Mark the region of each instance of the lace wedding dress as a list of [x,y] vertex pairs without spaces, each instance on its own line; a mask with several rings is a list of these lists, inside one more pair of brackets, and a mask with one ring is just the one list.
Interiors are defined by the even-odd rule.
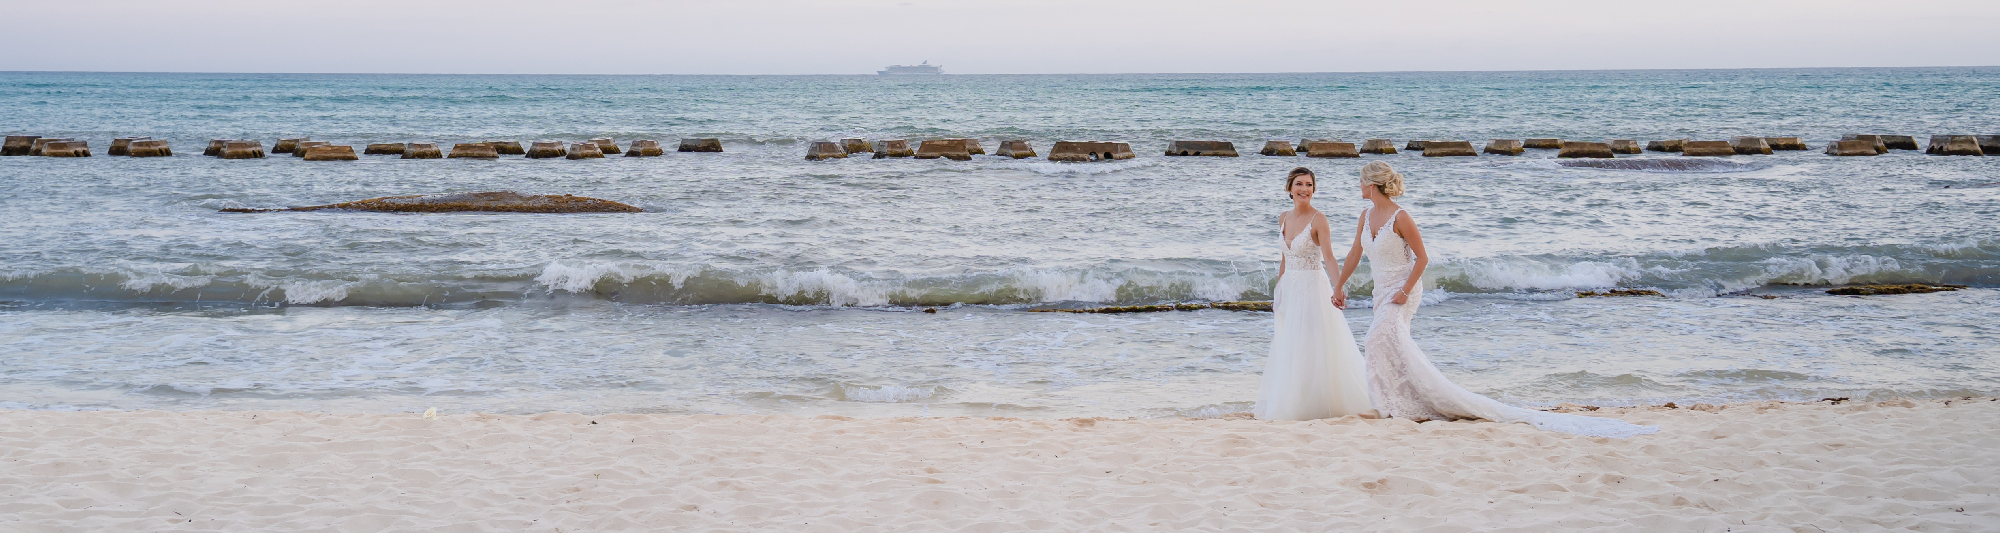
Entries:
[[[1275,332],[1253,413],[1260,420],[1307,420],[1338,417],[1365,412],[1371,409],[1360,353],[1343,314],[1331,304],[1332,285],[1324,269],[1322,248],[1311,240],[1309,226],[1282,244],[1285,269],[1273,292]],[[1281,223],[1281,241],[1285,230]]]
[[1372,208],[1363,214],[1362,247],[1371,267],[1374,286],[1373,319],[1365,338],[1368,391],[1384,415],[1415,420],[1483,419],[1500,423],[1524,422],[1542,429],[1578,435],[1621,438],[1657,432],[1657,427],[1636,425],[1614,419],[1545,412],[1506,405],[1469,391],[1449,381],[1426,357],[1412,338],[1410,326],[1424,289],[1421,279],[1404,304],[1391,303],[1395,293],[1409,280],[1415,257],[1405,240],[1392,227],[1399,210],[1379,226],[1373,225]]

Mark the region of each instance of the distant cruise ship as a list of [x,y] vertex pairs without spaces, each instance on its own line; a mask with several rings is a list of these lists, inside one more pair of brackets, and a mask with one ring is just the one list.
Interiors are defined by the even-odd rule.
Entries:
[[927,60],[921,64],[913,66],[899,65],[886,66],[885,70],[878,71],[878,75],[935,75],[943,73],[941,66],[937,66],[929,65]]

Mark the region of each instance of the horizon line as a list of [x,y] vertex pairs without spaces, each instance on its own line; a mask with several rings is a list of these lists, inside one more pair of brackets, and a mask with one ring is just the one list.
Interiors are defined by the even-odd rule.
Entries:
[[448,76],[734,76],[747,77],[770,76],[853,76],[915,78],[935,76],[1106,76],[1129,75],[1226,75],[1297,74],[1412,74],[1435,73],[1518,73],[1706,71],[1813,70],[2000,68],[2000,65],[1933,65],[1929,66],[1853,66],[1775,67],[1679,68],[1567,69],[1473,70],[1385,70],[1363,71],[1287,71],[1265,72],[1067,72],[1045,73],[944,73],[936,74],[885,76],[875,73],[740,74],[688,73],[481,73],[459,72],[360,72],[248,71],[135,71],[99,70],[0,70],[0,74],[214,74],[265,75],[425,75]]

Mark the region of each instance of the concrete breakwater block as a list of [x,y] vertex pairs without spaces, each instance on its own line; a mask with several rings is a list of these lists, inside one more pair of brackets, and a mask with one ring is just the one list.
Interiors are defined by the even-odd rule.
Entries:
[[1609,143],[1566,141],[1562,143],[1558,158],[1615,158]]
[[300,148],[300,143],[310,140],[306,137],[298,138],[281,138],[276,141],[269,153],[296,153]]
[[1346,158],[1361,157],[1358,149],[1354,143],[1342,142],[1313,142],[1306,147],[1306,156],[1314,158]]
[[219,157],[229,141],[229,139],[212,139],[205,148],[203,154],[204,156]]
[[1886,143],[1878,135],[1856,134],[1848,134],[1842,136],[1841,140],[1857,140],[1870,142],[1874,144],[1879,154],[1886,154],[1888,150]]
[[1563,140],[1554,138],[1531,138],[1522,140],[1524,148],[1539,149],[1562,149],[1565,145]]
[[43,143],[41,155],[47,157],[92,157],[92,153],[87,141],[70,139],[64,139]]
[[565,158],[569,160],[594,159],[604,158],[604,153],[599,144],[593,141],[585,141],[572,144],[568,149]]
[[224,142],[223,148],[218,152],[217,157],[224,159],[253,159],[266,157],[266,153],[260,141],[250,140],[232,140]]
[[107,156],[130,156],[130,146],[133,141],[149,139],[149,137],[122,137],[118,138],[114,138],[107,150]]
[[1396,154],[1397,151],[1393,143],[1387,139],[1367,139],[1362,144],[1360,148],[1360,152],[1366,154]]
[[624,155],[627,157],[655,157],[664,155],[664,150],[657,140],[651,140],[643,139],[633,141],[629,149]]
[[482,142],[475,143],[455,143],[447,157],[454,158],[493,159],[498,157],[497,150],[490,144]]
[[406,148],[406,143],[373,143],[366,145],[363,151],[363,155],[402,155]]
[[701,138],[699,139],[681,139],[678,146],[678,152],[724,152],[719,139],[709,138]]
[[1231,142],[1227,141],[1171,141],[1165,152],[1165,156],[1204,156],[1227,157],[1239,157],[1238,153]]
[[1872,142],[1861,140],[1850,140],[1846,141],[1831,141],[1823,152],[1827,155],[1838,156],[1874,156],[1879,155]]
[[1412,140],[1405,144],[1404,151],[1420,151],[1424,150],[1425,141],[1416,140]]
[[1986,154],[1975,135],[1946,135],[1944,136],[1933,136],[1930,143],[1930,149],[1926,152],[1934,155],[1957,156],[1982,156]]
[[1295,151],[1300,154],[1306,153],[1309,145],[1315,142],[1341,142],[1340,139],[1325,138],[1315,139],[1302,139],[1297,143]]
[[915,150],[910,147],[908,140],[900,139],[875,141],[873,159],[911,157],[915,156]]
[[360,160],[352,146],[344,145],[319,144],[305,148],[302,157],[305,161],[349,161]]
[[987,153],[977,139],[965,138],[955,140],[963,142],[967,153],[971,155],[984,155]]
[[2000,135],[1974,135],[1973,137],[1983,152],[1993,154],[2000,155]]
[[35,156],[40,156],[44,155],[44,151],[46,146],[51,143],[68,140],[64,138],[42,137],[37,137],[31,141],[28,155]]
[[127,155],[131,157],[169,157],[173,155],[169,144],[167,140],[141,139],[130,143],[127,150]]
[[1762,137],[1746,136],[1740,136],[1731,139],[1730,144],[1735,153],[1741,155],[1768,155],[1773,153],[1772,148],[1766,143]]
[[1774,151],[1793,151],[1808,150],[1809,148],[1801,137],[1765,137],[1764,139],[1767,145]]
[[1669,140],[1659,140],[1649,141],[1646,147],[1646,151],[1663,152],[1683,152],[1686,139],[1673,139]]
[[337,210],[374,212],[432,213],[457,212],[546,213],[636,213],[644,210],[621,202],[569,195],[525,195],[510,191],[498,191],[436,195],[421,195],[386,197],[325,205],[273,209],[227,208],[219,211],[234,213]]
[[1685,141],[1682,152],[1686,156],[1728,156],[1735,155],[1736,151],[1728,141]]
[[523,155],[526,153],[525,149],[519,141],[486,141],[486,143],[494,147],[496,154],[503,155]]
[[1919,147],[1914,137],[1906,135],[1877,135],[1878,139],[1882,141],[1885,147],[1892,150],[1919,150]]
[[1469,141],[1425,141],[1423,145],[1423,157],[1432,157],[1477,156],[1478,152],[1474,148]]
[[5,136],[4,145],[0,145],[0,156],[29,156],[36,141],[40,136],[20,135],[15,136]]
[[1296,156],[1297,152],[1289,142],[1274,140],[1272,141],[1267,141],[1265,145],[1260,151],[1260,155],[1269,156]]
[[589,141],[597,145],[601,154],[617,154],[623,152],[611,138],[594,138]]
[[1484,153],[1500,155],[1517,156],[1525,152],[1525,148],[1521,140],[1511,139],[1490,139],[1488,143],[1482,150]]
[[864,139],[858,138],[845,138],[840,141],[841,148],[848,154],[852,154],[873,151],[870,143]]
[[810,161],[815,161],[838,158],[847,158],[847,151],[839,144],[829,141],[820,141],[818,142],[813,142],[806,153],[806,159]]
[[294,144],[293,149],[290,153],[295,157],[303,157],[307,149],[314,146],[332,145],[330,142],[322,141],[298,141]]
[[1131,149],[1129,143],[1096,141],[1061,141],[1052,146],[1049,161],[1067,162],[1109,161],[1131,159],[1137,156]]
[[1020,159],[1037,157],[1038,155],[1027,140],[1004,140],[1000,142],[996,151],[996,155],[1016,159]]
[[960,161],[970,160],[972,155],[965,139],[943,139],[941,140],[926,140],[921,142],[914,155],[916,159],[930,159],[943,158]]
[[526,153],[526,157],[530,159],[557,158],[567,156],[567,151],[562,142],[558,141],[533,141]]
[[1618,154],[1639,154],[1643,151],[1641,146],[1636,140],[1626,139],[1616,139],[1609,142],[1610,147],[1612,152]]
[[406,144],[404,149],[401,155],[401,159],[437,159],[444,158],[444,154],[440,148],[436,143],[424,142],[412,142]]

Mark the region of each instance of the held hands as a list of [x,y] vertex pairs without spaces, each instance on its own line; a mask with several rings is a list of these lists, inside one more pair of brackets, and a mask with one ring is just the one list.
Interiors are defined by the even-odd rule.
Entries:
[[1346,310],[1346,296],[1343,289],[1336,288],[1332,297],[1331,296],[1332,304],[1338,309]]

